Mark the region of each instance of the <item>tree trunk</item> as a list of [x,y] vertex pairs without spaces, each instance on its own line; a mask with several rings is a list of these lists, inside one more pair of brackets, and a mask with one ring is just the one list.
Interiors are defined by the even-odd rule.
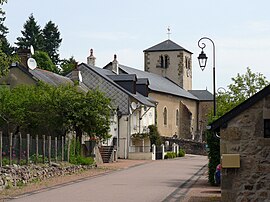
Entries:
[[82,155],[81,154],[81,150],[82,138],[82,132],[81,128],[77,127],[75,127],[76,137],[76,151],[75,155],[78,156]]

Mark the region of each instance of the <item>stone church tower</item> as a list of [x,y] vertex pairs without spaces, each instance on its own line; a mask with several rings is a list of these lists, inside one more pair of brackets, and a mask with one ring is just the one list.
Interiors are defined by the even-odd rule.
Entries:
[[154,73],[160,75],[169,79],[186,90],[192,90],[192,53],[172,41],[168,39],[165,41],[145,50],[144,51],[144,70],[148,72]]

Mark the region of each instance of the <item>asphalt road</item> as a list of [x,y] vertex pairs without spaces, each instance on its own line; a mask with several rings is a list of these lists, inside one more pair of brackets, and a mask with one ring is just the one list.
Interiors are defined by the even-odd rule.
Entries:
[[46,189],[23,196],[13,200],[15,202],[40,202],[44,201],[49,202],[53,201],[58,202],[75,202],[79,201],[108,202],[143,202],[176,201],[181,201],[187,192],[189,187],[194,183],[203,172],[207,163],[207,157],[203,156],[185,156],[187,157],[170,160],[160,160],[123,170],[110,173],[78,182]]

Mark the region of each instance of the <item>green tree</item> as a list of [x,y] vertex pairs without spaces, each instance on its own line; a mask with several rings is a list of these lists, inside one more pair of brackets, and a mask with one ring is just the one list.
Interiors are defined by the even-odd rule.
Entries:
[[42,31],[43,39],[43,45],[42,50],[46,52],[47,52],[54,64],[58,64],[60,60],[59,57],[58,50],[62,41],[62,40],[60,37],[60,33],[57,26],[51,21],[49,21],[45,26]]
[[96,137],[101,140],[106,139],[110,123],[109,119],[111,110],[110,105],[110,100],[104,96],[105,95],[98,91],[90,91],[86,94],[78,91],[76,86],[61,86],[57,87],[49,85],[40,82],[37,86],[21,86],[11,89],[4,87],[0,88],[0,127],[5,131],[9,131],[15,133],[20,132],[26,132],[32,134],[56,135],[61,134],[65,134],[66,131],[72,130],[76,130],[78,136],[80,139],[83,133],[87,133],[89,136]]
[[73,56],[68,59],[63,59],[61,62],[60,66],[62,70],[61,70],[60,74],[65,76],[66,75],[72,71],[76,66],[78,62],[77,62]]
[[[4,18],[5,13],[2,9],[1,7],[0,10],[0,77],[4,75],[8,72],[9,65],[10,65],[13,60],[14,62],[14,56],[11,56],[12,51],[13,51],[8,42],[6,38],[6,34],[8,33],[8,28],[4,26],[5,16]],[[8,1],[5,0],[0,0],[0,5],[2,5]]]
[[59,69],[57,67],[52,61],[46,52],[40,51],[36,51],[34,55],[33,56],[33,57],[37,62],[38,67],[41,69],[47,70],[52,72],[59,73]]
[[33,15],[34,14],[31,14],[26,22],[23,27],[25,29],[21,31],[21,32],[23,36],[22,37],[18,37],[17,40],[18,42],[14,43],[20,48],[24,49],[28,48],[32,45],[33,46],[35,50],[42,50],[43,44],[43,39],[41,29],[39,25],[37,23]]

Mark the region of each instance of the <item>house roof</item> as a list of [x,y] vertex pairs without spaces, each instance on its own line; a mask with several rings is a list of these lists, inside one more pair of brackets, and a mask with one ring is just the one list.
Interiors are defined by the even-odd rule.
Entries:
[[252,106],[260,100],[269,95],[270,93],[270,85],[269,85],[263,89],[255,94],[251,97],[246,100],[242,103],[237,106],[225,114],[221,117],[210,124],[211,128],[212,131],[216,131],[221,127],[226,125],[227,123],[228,122],[241,113]]
[[189,51],[172,41],[168,39],[169,40],[166,40],[160,43],[145,50],[143,51],[146,52],[150,52],[167,51],[184,51],[188,52],[192,54],[193,53]]
[[213,94],[212,94],[207,90],[191,90],[187,91],[189,92],[195,96],[201,101],[213,101]]
[[73,84],[72,80],[68,78],[57,74],[49,71],[37,68],[36,68],[33,70],[27,68],[19,64],[15,63],[13,63],[10,68],[18,68],[22,71],[24,72],[35,80],[38,81],[42,81],[44,82],[55,86],[65,84]]
[[142,85],[149,85],[149,80],[146,78],[137,78],[137,80],[136,84],[140,85],[144,84]]
[[106,75],[114,81],[136,81],[137,79],[135,74],[125,74],[115,75],[117,74],[113,75],[107,75],[106,72],[104,72]]
[[[80,69],[80,66],[86,67],[89,71],[93,71],[100,76],[109,82],[117,88],[119,89],[133,98],[142,104],[150,107],[154,107],[156,106],[145,97],[139,93],[137,92],[134,94],[128,91],[119,85],[111,79],[108,75],[112,75],[111,72],[112,71],[105,70],[101,68],[90,65],[88,65],[84,63],[80,64],[79,67]],[[83,77],[83,82],[87,85],[89,84],[86,82],[92,82],[90,81],[89,81],[84,78]]]
[[149,86],[150,90],[163,93],[169,94],[177,96],[195,100],[198,100],[198,98],[192,94],[182,88],[176,84],[172,82],[168,79],[159,75],[152,73],[143,71],[133,68],[122,65],[119,65],[119,68],[124,72],[128,74],[136,74],[138,79],[143,78],[147,78],[149,81]]
[[29,69],[29,72],[37,79],[46,83],[56,86],[64,84],[69,84],[73,85],[73,83],[71,79],[67,77],[62,76],[52,72],[45,70],[37,68],[36,68],[33,70]]

